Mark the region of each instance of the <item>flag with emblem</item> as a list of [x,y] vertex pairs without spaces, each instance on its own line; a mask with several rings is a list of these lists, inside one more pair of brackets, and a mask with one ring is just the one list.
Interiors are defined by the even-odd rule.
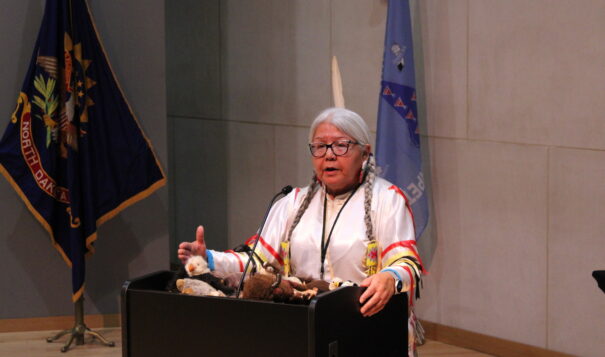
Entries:
[[389,0],[387,15],[381,87],[378,115],[376,152],[377,163],[382,169],[382,175],[388,180],[394,183],[403,190],[412,208],[416,230],[416,238],[420,237],[428,222],[428,203],[422,170],[415,83],[412,31],[409,0]]
[[72,270],[72,298],[75,302],[83,294],[85,277],[85,256],[93,253],[97,227],[131,204],[149,195],[164,184],[166,179],[149,141],[144,135],[113,74],[84,0],[47,0],[44,15],[29,67],[16,106],[0,143],[0,170],[22,199],[27,207],[50,235],[52,243]]

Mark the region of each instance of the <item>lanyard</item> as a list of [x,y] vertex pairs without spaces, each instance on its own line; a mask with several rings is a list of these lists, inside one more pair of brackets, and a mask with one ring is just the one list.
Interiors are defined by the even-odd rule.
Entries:
[[340,215],[344,208],[356,192],[360,185],[355,187],[355,188],[346,200],[343,205],[338,212],[330,230],[327,240],[325,238],[326,225],[327,203],[327,197],[328,193],[326,191],[324,196],[323,219],[322,231],[321,250],[321,265],[320,278],[323,279],[324,275],[324,264],[327,251],[331,238],[334,228],[338,220]]

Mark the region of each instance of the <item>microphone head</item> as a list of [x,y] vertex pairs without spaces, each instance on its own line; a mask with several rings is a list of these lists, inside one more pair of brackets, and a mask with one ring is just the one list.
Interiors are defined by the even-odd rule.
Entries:
[[283,187],[281,191],[282,194],[286,195],[290,193],[293,189],[294,188],[290,185],[286,185],[288,186]]

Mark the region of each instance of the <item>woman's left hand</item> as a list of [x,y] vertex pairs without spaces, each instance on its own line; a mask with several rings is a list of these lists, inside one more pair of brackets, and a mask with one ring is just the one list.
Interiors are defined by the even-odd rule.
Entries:
[[374,315],[383,309],[395,292],[395,281],[393,276],[386,272],[380,272],[365,279],[361,284],[362,287],[368,287],[361,296],[360,299],[362,306],[360,311],[362,315],[366,317]]

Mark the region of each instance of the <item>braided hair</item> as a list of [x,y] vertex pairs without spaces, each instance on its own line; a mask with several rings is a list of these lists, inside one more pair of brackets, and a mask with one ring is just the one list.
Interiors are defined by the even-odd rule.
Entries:
[[365,165],[364,172],[365,179],[364,198],[364,219],[366,227],[366,235],[369,242],[375,239],[373,230],[373,226],[370,213],[371,213],[371,204],[373,196],[373,189],[374,183],[376,176],[376,165],[375,161],[374,156],[370,153]]
[[319,185],[317,178],[314,173],[311,182],[308,187],[308,191],[301,205],[298,210],[291,226],[288,232],[286,241],[289,242],[293,231],[298,224],[304,213],[308,207]]

